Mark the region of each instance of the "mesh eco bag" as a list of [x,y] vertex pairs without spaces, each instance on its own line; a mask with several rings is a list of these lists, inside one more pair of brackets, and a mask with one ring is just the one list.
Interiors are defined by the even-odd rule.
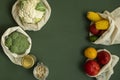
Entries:
[[116,44],[120,44],[120,7],[118,7],[118,8],[111,12],[111,13],[107,11],[102,12],[104,13],[99,13],[101,16],[102,17],[109,20],[110,25],[108,29],[106,30],[108,31],[106,31],[95,41],[92,43],[96,44],[111,45]]
[[[14,27],[8,28],[3,34],[1,38],[1,45],[3,49],[4,52],[11,61],[12,62],[15,64],[20,65],[21,65],[21,61],[22,57],[28,54],[29,54],[30,50],[31,50],[32,42],[32,41],[28,34],[22,29],[18,26],[16,26]],[[30,44],[28,49],[26,50],[24,54],[19,55],[15,53],[12,53],[5,44],[5,40],[7,36],[8,36],[13,32],[14,32],[17,31],[23,34],[27,37]]]
[[48,3],[47,0],[41,0],[42,2],[46,7],[46,11],[41,20],[40,21],[40,22],[33,24],[26,23],[21,21],[21,20],[18,14],[19,7],[18,7],[20,0],[17,0],[13,6],[12,11],[12,15],[14,19],[20,27],[21,27],[25,30],[30,30],[37,31],[41,29],[47,22],[50,17],[51,13],[51,8]]
[[118,62],[119,61],[119,57],[115,55],[112,55],[108,50],[104,49],[101,49],[96,52],[104,51],[108,52],[110,55],[110,61],[105,65],[101,68],[98,74],[94,76],[90,76],[90,77],[94,77],[98,80],[109,80],[112,75],[113,73],[114,75],[114,70],[113,70],[115,66]]
[[112,60],[110,65],[103,71],[102,72],[100,75],[96,76],[96,79],[99,80],[109,80],[112,75],[113,73],[114,75],[114,70],[113,70],[115,66],[119,60],[119,57],[115,55],[110,55],[112,56]]

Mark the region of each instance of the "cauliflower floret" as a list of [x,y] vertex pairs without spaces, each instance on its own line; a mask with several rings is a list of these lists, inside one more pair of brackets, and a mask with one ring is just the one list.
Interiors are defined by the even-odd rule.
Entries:
[[43,16],[45,12],[43,11],[37,10],[35,9],[38,3],[40,3],[40,0],[24,0],[23,4],[22,2],[22,7],[19,9],[18,14],[19,16],[24,22],[29,23],[36,23],[41,20],[41,19]]

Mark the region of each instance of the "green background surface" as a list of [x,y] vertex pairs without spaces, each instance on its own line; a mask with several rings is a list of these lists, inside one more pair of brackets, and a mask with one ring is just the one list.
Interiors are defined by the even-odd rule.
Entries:
[[[120,45],[105,46],[101,45],[95,45],[93,44],[87,39],[88,35],[88,27],[90,23],[91,22],[86,19],[86,13],[89,11],[93,11],[102,12],[105,10],[111,11],[120,6],[120,1],[118,0],[48,0],[49,3],[52,9],[52,13],[50,18],[46,25],[39,31],[35,32],[31,31],[27,31],[28,35],[32,38],[32,43],[33,43],[31,51],[32,54],[36,56],[38,60],[43,62],[49,67],[50,73],[47,79],[48,80],[96,80],[93,78],[91,78],[86,75],[83,71],[83,65],[85,61],[85,58],[83,54],[84,49],[89,46],[92,46],[98,49],[102,48],[106,48],[107,49],[114,54],[120,56]],[[0,48],[0,80],[36,80],[33,75],[32,73],[32,69],[27,70],[20,66],[18,66],[12,63],[7,57],[4,53],[1,47]],[[17,0],[3,0],[0,4],[0,35],[1,37],[3,33],[8,27],[18,26],[12,17],[11,12],[12,6],[15,2]],[[115,73],[112,76],[110,80],[119,80],[120,78],[120,62],[118,62],[114,69]]]

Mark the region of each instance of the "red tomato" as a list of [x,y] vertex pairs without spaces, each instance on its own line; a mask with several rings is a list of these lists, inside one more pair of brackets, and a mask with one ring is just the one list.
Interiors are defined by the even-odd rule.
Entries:
[[99,53],[98,51],[97,59],[99,63],[99,64],[103,65],[107,64],[110,60],[110,54],[108,52],[104,51],[100,51]]
[[89,31],[94,35],[98,35],[100,31],[101,30],[97,30],[95,26],[95,24],[91,24],[93,25],[90,25]]
[[107,30],[100,30],[98,35],[100,36]]
[[89,76],[94,76],[98,74],[100,70],[100,65],[94,60],[88,60],[85,64],[84,66],[86,74],[91,75]]

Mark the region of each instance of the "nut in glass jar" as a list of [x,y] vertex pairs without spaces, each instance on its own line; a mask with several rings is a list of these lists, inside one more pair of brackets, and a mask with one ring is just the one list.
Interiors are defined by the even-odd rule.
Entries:
[[42,80],[46,80],[47,77],[49,73],[49,70],[47,66],[46,67],[43,63],[39,64],[39,62],[35,68],[34,67],[33,74],[36,79]]

